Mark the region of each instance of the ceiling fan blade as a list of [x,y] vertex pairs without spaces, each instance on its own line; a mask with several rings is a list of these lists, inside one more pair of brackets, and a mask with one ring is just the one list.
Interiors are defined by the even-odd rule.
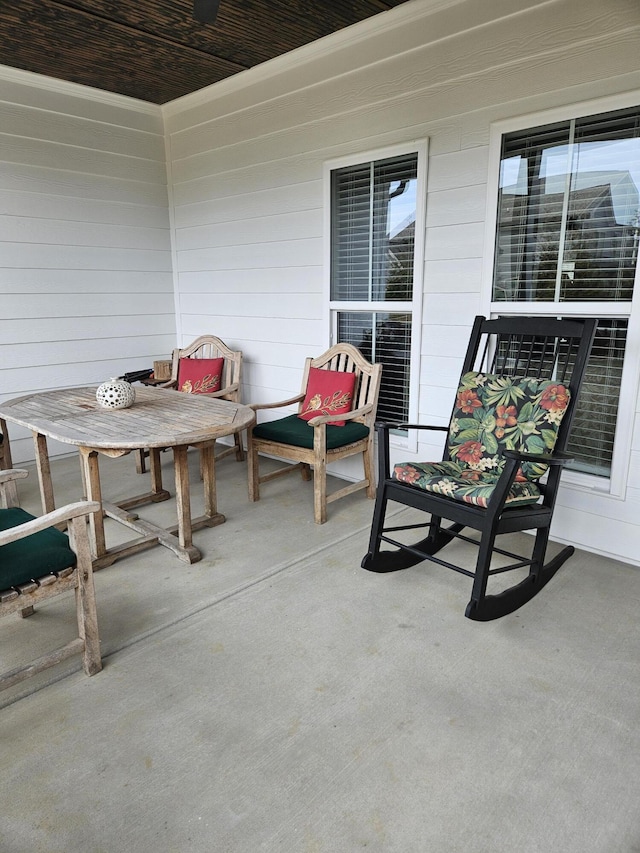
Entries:
[[195,20],[196,20],[202,23],[214,23],[217,16],[220,4],[220,0],[194,0],[193,13]]

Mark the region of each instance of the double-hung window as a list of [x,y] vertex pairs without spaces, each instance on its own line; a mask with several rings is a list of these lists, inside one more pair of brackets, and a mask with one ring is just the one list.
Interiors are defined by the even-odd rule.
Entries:
[[381,152],[363,161],[327,164],[326,183],[329,196],[328,211],[331,333],[333,342],[348,342],[358,347],[366,358],[383,364],[378,419],[401,423],[409,421],[416,408],[417,365],[412,372],[412,358],[415,364],[418,344],[419,302],[422,289],[422,278],[425,192],[426,146],[423,142],[414,149]]
[[492,282],[492,313],[497,314],[533,313],[598,318],[598,328],[568,448],[575,457],[574,470],[606,480],[611,479],[622,406],[621,393],[624,371],[636,371],[635,365],[625,364],[637,268],[640,210],[640,107],[575,118],[502,134],[495,245]]

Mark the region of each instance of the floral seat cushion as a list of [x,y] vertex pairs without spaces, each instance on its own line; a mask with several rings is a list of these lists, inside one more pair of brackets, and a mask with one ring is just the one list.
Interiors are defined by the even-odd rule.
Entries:
[[[449,430],[447,447],[450,460],[436,463],[402,463],[395,466],[392,478],[460,501],[485,507],[504,466],[501,450],[512,449],[535,454],[551,453],[555,445],[560,424],[568,406],[570,397],[569,390],[560,383],[528,377],[504,377],[472,371],[462,377]],[[536,483],[548,468],[544,463],[525,462],[519,469],[507,499],[509,505],[536,503],[541,493]]]
[[[468,467],[452,461],[444,461],[436,463],[402,463],[394,466],[393,479],[410,484],[440,495],[479,506],[486,507],[500,474],[493,471],[475,471]],[[538,486],[532,482],[516,482],[512,485],[506,501],[511,506],[537,503],[540,494]]]

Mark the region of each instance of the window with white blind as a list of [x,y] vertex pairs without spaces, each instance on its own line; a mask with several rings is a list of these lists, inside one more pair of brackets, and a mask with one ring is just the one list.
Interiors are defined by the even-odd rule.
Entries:
[[413,327],[417,301],[422,289],[420,275],[422,255],[415,236],[424,231],[424,171],[426,167],[426,147],[421,145],[417,151],[395,153],[328,169],[330,224],[330,303],[333,341],[352,343],[360,349],[366,358],[383,365],[378,417],[382,420],[401,423],[410,420],[412,397],[412,357],[417,337]]
[[493,277],[492,309],[494,313],[545,313],[563,316],[588,316],[598,318],[598,327],[569,447],[576,460],[572,467],[584,473],[610,478],[619,416],[621,386],[637,266],[640,213],[640,107],[575,118],[502,135]]

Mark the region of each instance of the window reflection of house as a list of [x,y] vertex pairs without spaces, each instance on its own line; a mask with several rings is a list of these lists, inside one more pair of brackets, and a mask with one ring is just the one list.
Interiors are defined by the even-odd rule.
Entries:
[[616,173],[582,175],[582,182],[602,179],[601,183],[576,188],[569,192],[565,233],[562,229],[565,195],[561,192],[543,192],[543,188],[559,186],[560,179],[533,182],[529,195],[518,195],[503,189],[500,209],[496,282],[503,299],[552,300],[556,297],[563,301],[628,300],[632,297],[637,251],[639,193],[628,172]]
[[406,300],[410,294],[413,280],[413,272],[415,237],[415,214],[412,214],[409,221],[402,224],[399,229],[389,236],[387,254],[387,269],[385,295],[385,299],[389,301]]

